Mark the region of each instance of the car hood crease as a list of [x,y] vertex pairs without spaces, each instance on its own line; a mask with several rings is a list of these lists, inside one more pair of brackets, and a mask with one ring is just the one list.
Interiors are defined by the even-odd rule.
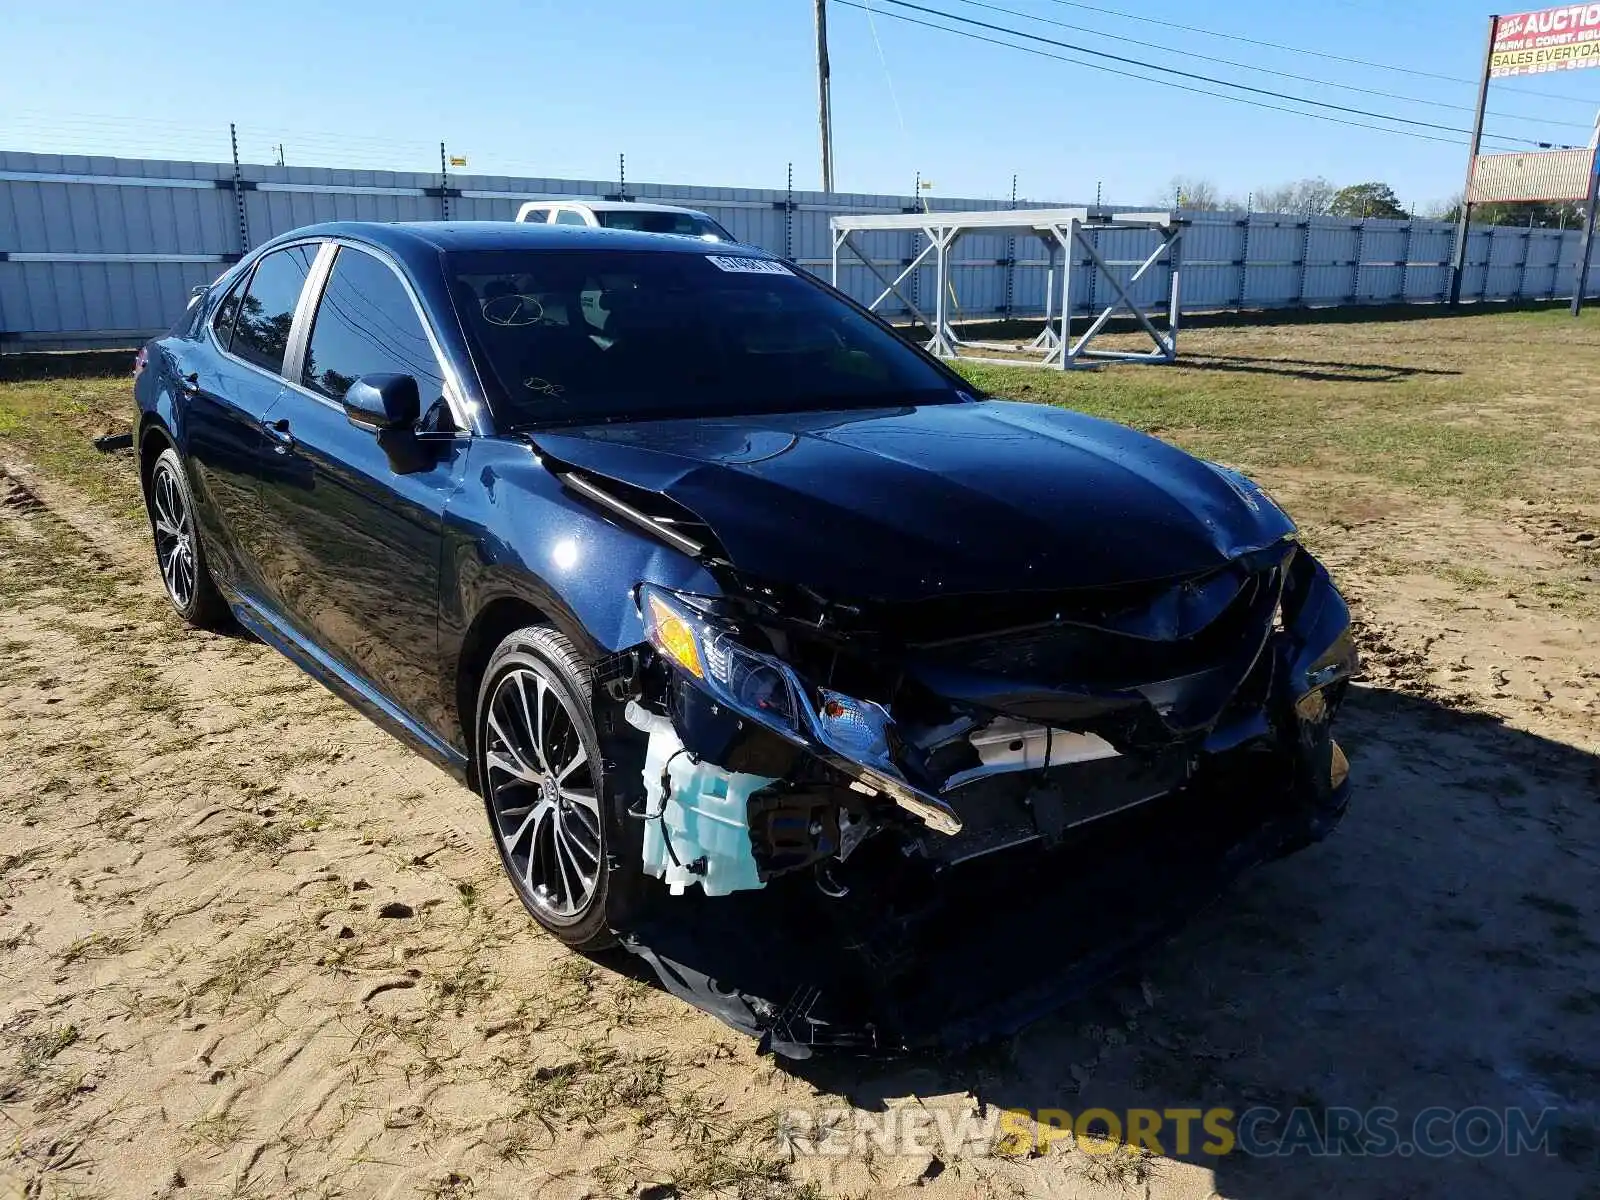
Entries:
[[648,421],[541,431],[530,436],[542,455],[594,477],[657,493],[704,521],[736,570],[767,583],[801,585],[837,600],[895,602],[945,595],[1074,589],[1183,577],[1206,571],[1293,533],[1293,527],[1272,504],[1241,491],[1209,465],[1153,437],[1081,414],[1030,404],[982,401],[863,410]]

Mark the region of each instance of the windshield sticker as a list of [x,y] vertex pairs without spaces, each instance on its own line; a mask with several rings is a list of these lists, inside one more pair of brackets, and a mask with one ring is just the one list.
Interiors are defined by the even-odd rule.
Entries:
[[707,260],[724,272],[762,274],[792,276],[793,272],[785,265],[777,261],[748,257],[707,255]]

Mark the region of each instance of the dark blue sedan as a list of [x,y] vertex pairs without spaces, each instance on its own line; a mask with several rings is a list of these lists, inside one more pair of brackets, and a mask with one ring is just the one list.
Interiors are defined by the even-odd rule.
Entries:
[[237,621],[482,794],[504,868],[532,915],[566,942],[594,948],[699,897],[789,889],[830,905],[869,897],[905,931],[909,910],[999,862],[1014,879],[1075,873],[1085,831],[1135,831],[1194,811],[1209,788],[1252,798],[1206,812],[1256,859],[1321,838],[1345,810],[1348,767],[1329,729],[1355,664],[1346,605],[1277,505],[1247,478],[1124,427],[1058,409],[992,400],[815,277],[758,251],[674,237],[518,224],[343,224],[308,227],[254,250],[139,355],[137,448],[160,571],[176,611],[197,626]]

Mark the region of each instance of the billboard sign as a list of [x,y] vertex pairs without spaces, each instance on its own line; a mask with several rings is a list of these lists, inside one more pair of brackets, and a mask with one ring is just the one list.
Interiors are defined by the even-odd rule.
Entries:
[[1600,2],[1568,5],[1501,17],[1497,27],[1490,60],[1490,75],[1497,78],[1600,66]]
[[1466,199],[1473,204],[1587,199],[1597,159],[1594,148],[1559,151],[1492,154],[1478,156],[1474,161]]

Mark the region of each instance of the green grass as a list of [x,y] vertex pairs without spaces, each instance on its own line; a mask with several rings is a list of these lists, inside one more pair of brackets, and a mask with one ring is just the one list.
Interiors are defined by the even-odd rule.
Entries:
[[1115,420],[1169,439],[1195,453],[1266,474],[1296,469],[1369,479],[1426,495],[1466,499],[1563,496],[1581,503],[1600,499],[1596,430],[1585,421],[1600,393],[1600,315],[1589,313],[1578,323],[1562,312],[1546,311],[1388,322],[1261,325],[1199,330],[1180,336],[1180,364],[1166,368],[1118,365],[1097,371],[1058,372],[967,362],[959,369],[976,384],[997,396],[1056,405]]
[[103,434],[130,431],[135,415],[131,378],[122,375],[106,378],[44,380],[0,383],[0,461],[12,454],[64,480],[110,508],[116,515],[143,520],[133,457],[127,453],[105,454],[94,448],[93,439]]

